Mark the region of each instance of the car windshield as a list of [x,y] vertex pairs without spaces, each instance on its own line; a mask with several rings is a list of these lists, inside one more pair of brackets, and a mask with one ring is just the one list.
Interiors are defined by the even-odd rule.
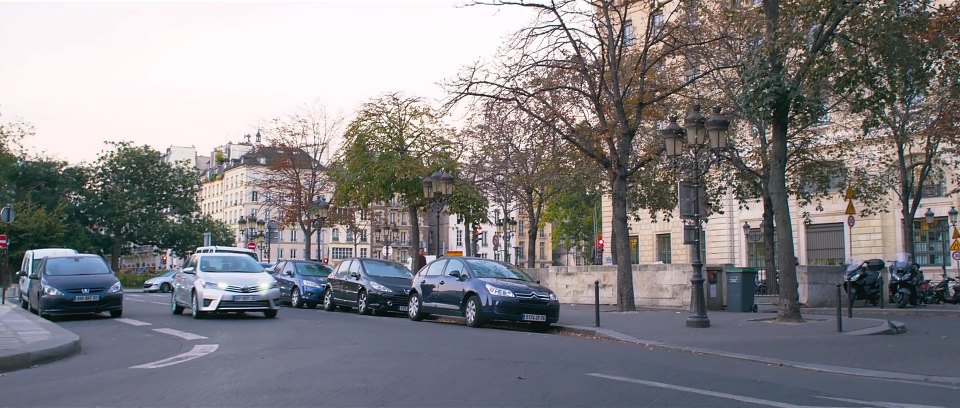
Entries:
[[51,276],[88,275],[111,274],[111,271],[105,262],[101,258],[93,257],[75,257],[71,258],[65,258],[49,259],[46,265],[45,274]]
[[325,277],[329,275],[332,271],[332,269],[324,265],[318,263],[312,262],[299,262],[295,264],[296,266],[297,273],[304,276],[316,276]]
[[363,263],[367,273],[372,276],[403,278],[412,279],[412,273],[403,265],[393,263],[370,260],[365,260]]
[[474,259],[466,259],[465,261],[469,264],[474,275],[479,278],[511,279],[513,280],[532,281],[534,280],[520,270],[514,267],[496,262]]
[[251,257],[243,256],[225,256],[209,255],[200,258],[199,266],[199,270],[203,272],[211,272],[216,273],[220,272],[233,273],[255,273],[264,272],[263,267]]
[[172,277],[176,274],[176,270],[172,270],[168,271],[163,273],[164,274],[159,275],[159,277]]

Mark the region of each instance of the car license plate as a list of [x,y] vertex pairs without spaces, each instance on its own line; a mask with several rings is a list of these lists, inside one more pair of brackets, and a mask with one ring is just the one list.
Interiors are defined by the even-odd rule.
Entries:
[[236,301],[254,301],[258,300],[259,297],[254,295],[237,295],[239,296],[234,296],[233,300]]
[[522,320],[527,321],[542,322],[546,321],[546,315],[536,314],[523,314],[522,316]]
[[408,307],[406,306],[398,306],[398,311],[404,312],[408,311]]
[[76,302],[97,301],[100,299],[100,295],[77,295],[79,296],[75,296],[74,301]]

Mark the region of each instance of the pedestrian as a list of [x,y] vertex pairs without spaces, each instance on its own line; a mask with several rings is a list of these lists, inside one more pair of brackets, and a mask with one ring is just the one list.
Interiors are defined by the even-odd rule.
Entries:
[[425,249],[424,248],[420,248],[416,259],[415,266],[413,272],[416,273],[422,268],[426,265]]

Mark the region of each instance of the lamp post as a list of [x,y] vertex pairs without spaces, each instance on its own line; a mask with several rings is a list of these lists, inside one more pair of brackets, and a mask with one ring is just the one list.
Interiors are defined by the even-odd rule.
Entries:
[[247,216],[246,217],[241,215],[237,222],[239,231],[241,235],[241,239],[249,245],[249,243],[254,243],[256,246],[256,241],[258,234],[262,234],[265,228],[266,221],[257,219],[257,217],[253,215]]
[[[678,172],[685,171],[690,181],[681,184],[679,202],[681,217],[684,221],[685,243],[693,246],[690,314],[686,321],[686,326],[693,328],[706,328],[711,325],[707,316],[702,268],[701,247],[702,225],[704,209],[701,202],[702,176],[706,174],[714,160],[714,154],[727,148],[727,132],[730,122],[720,112],[719,107],[715,108],[710,118],[706,119],[700,112],[700,106],[695,106],[685,119],[684,128],[679,127],[676,116],[670,118],[670,123],[660,131],[667,157],[673,160]],[[688,239],[687,231],[692,232],[692,239]]]
[[272,258],[271,253],[271,244],[275,234],[279,230],[279,226],[277,221],[271,219],[266,222],[266,236],[265,234],[266,242],[266,261],[270,262]]
[[499,218],[500,209],[497,209],[495,218],[496,218],[495,224],[498,232],[502,238],[502,242],[504,258],[503,262],[510,264],[510,255],[509,251],[510,247],[510,240],[513,236],[516,230],[518,222],[514,218],[509,216],[505,209],[504,212],[503,218]]
[[322,237],[322,228],[325,221],[327,219],[330,206],[330,203],[321,195],[308,206],[308,215],[314,223],[317,230],[317,261],[322,263],[323,257],[321,244],[323,240]]
[[440,221],[441,213],[446,208],[447,202],[453,191],[455,178],[448,171],[437,170],[430,175],[424,178],[422,182],[423,187],[424,197],[428,200],[431,211],[436,212],[437,224],[437,233],[434,256],[440,257]]

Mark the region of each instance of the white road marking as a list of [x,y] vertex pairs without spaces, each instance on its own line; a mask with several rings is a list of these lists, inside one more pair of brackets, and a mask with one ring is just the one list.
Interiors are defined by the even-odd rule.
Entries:
[[130,367],[133,368],[143,368],[145,369],[160,368],[189,361],[202,356],[212,353],[218,349],[218,344],[213,344],[211,345],[195,345],[191,351],[165,359],[154,362]]
[[134,298],[129,297],[128,296],[126,300],[132,301],[134,302],[138,302],[145,303],[146,301]]
[[112,319],[115,321],[124,323],[129,324],[135,326],[147,326],[152,324],[150,323],[132,319],[124,318],[119,318],[117,319]]
[[168,305],[171,303],[167,302],[154,302],[153,301],[149,302],[149,303],[161,305]]
[[783,408],[798,408],[802,406],[755,398],[706,390],[643,380],[626,377],[608,375],[597,373],[587,373],[586,375],[590,376],[644,385],[703,395],[739,401],[739,402]]
[[939,408],[941,407],[935,406],[900,403],[877,401],[867,401],[852,399],[821,396],[816,398],[820,398],[856,404],[864,404],[868,406],[887,408]]
[[190,333],[168,328],[160,328],[158,329],[153,329],[154,331],[162,333],[171,335],[182,338],[186,340],[192,340],[207,339],[207,337],[202,336]]

